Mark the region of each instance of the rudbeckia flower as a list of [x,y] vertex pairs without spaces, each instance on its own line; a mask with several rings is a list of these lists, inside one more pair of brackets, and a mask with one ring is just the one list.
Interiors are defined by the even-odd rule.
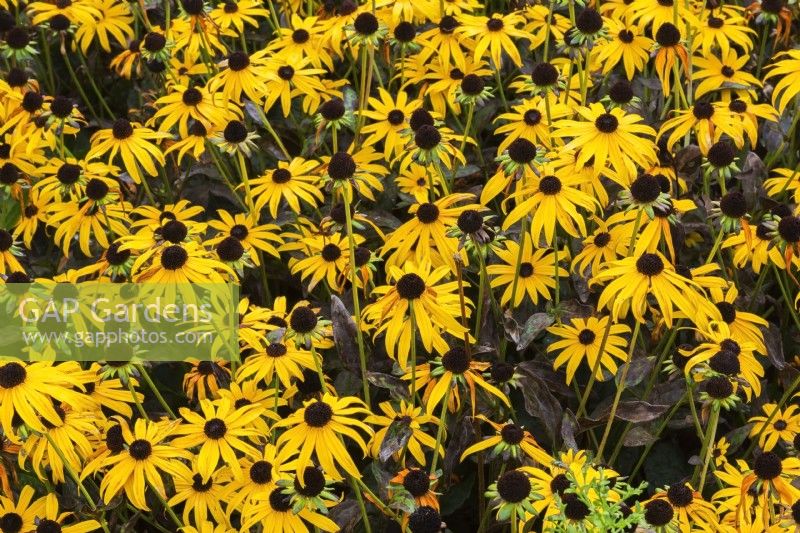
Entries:
[[187,421],[176,428],[174,434],[182,435],[172,440],[172,445],[182,449],[200,447],[197,468],[203,482],[207,482],[216,470],[220,460],[228,467],[234,478],[241,478],[243,473],[236,455],[236,450],[252,457],[258,457],[258,450],[246,440],[259,436],[252,424],[261,414],[259,405],[234,406],[227,398],[213,401],[207,399],[200,402],[201,415],[186,408],[180,408],[180,414]]
[[113,124],[112,128],[100,130],[91,137],[91,147],[86,156],[87,161],[107,155],[107,161],[110,165],[118,155],[121,158],[125,169],[137,184],[142,182],[142,168],[148,176],[154,176],[158,174],[155,164],[165,165],[164,155],[157,145],[151,142],[168,137],[168,133],[156,132],[120,117]]
[[[295,274],[299,273],[302,280],[309,282],[308,290],[312,291],[321,281],[325,281],[329,289],[339,292],[343,289],[339,282],[341,273],[345,271],[345,267],[349,264],[350,256],[350,250],[347,244],[347,238],[338,233],[327,236],[313,236],[302,240],[302,246],[308,247],[308,254],[296,261],[291,267],[291,271]],[[364,238],[356,234],[354,238],[356,244],[364,243]],[[296,248],[296,244],[282,247],[287,250]]]
[[467,35],[459,31],[461,23],[453,16],[448,14],[443,16],[436,24],[436,26],[420,34],[418,41],[423,47],[418,56],[420,61],[424,63],[435,54],[442,65],[447,65],[453,64],[463,72],[466,68],[466,56],[463,48],[470,48],[471,40]]
[[762,405],[763,416],[753,416],[747,421],[752,424],[749,436],[758,439],[758,445],[763,451],[768,452],[773,450],[779,442],[792,443],[796,435],[800,434],[800,405],[790,405],[785,409],[779,409],[776,403]]
[[778,76],[782,76],[780,80],[776,83],[772,92],[772,103],[782,114],[786,109],[795,99],[800,90],[800,50],[795,50],[782,51],[776,55],[776,62],[768,67],[769,71],[764,77],[765,80]]
[[364,141],[365,145],[373,145],[382,140],[384,146],[383,155],[386,160],[391,160],[394,154],[399,154],[407,141],[402,132],[408,129],[407,121],[414,109],[420,107],[420,103],[415,101],[409,101],[408,94],[404,91],[400,91],[395,100],[390,93],[381,88],[379,92],[379,98],[370,97],[368,103],[369,108],[363,111],[364,117],[377,121],[362,127],[362,132],[369,135]]
[[296,13],[292,13],[288,26],[278,28],[278,37],[269,42],[268,50],[273,51],[275,55],[293,63],[308,59],[313,67],[318,68],[325,67],[329,69],[333,69],[333,60],[325,41],[326,37],[325,32],[328,25],[327,21],[316,16],[301,17]]
[[[449,274],[449,267],[443,266],[433,269],[428,261],[418,264],[408,262],[401,268],[394,266],[388,268],[388,281],[395,284],[376,287],[373,292],[379,299],[363,309],[362,316],[365,321],[377,328],[375,336],[385,332],[385,346],[390,357],[396,358],[401,368],[406,369],[412,342],[417,342],[414,333],[418,334],[426,350],[430,351],[435,348],[444,353],[450,348],[442,335],[444,331],[460,338],[469,331],[456,319],[461,316],[461,305],[456,291],[458,283],[451,281],[443,281]],[[468,299],[465,303],[469,316],[471,303]]]
[[260,522],[265,533],[281,533],[285,531],[290,531],[298,533],[309,533],[309,529],[306,524],[311,524],[315,530],[319,530],[327,532],[334,532],[339,530],[339,526],[332,520],[324,515],[305,507],[297,512],[293,508],[291,496],[285,493],[283,487],[276,487],[270,493],[267,499],[257,502],[253,507],[251,519],[243,522],[242,527],[247,530]]
[[187,524],[203,524],[209,522],[209,515],[217,522],[223,524],[227,522],[221,502],[225,500],[221,496],[222,488],[230,477],[227,469],[223,468],[216,471],[208,480],[204,480],[196,468],[190,468],[181,463],[176,463],[181,475],[173,476],[173,480],[175,487],[175,494],[166,502],[173,507],[183,503],[182,521]]
[[284,243],[278,233],[280,229],[276,224],[266,224],[258,225],[253,216],[238,213],[232,216],[226,211],[218,209],[217,214],[220,220],[209,220],[209,227],[216,229],[220,233],[215,237],[206,241],[206,245],[216,245],[228,237],[232,237],[238,240],[249,254],[255,266],[259,266],[261,252],[265,252],[275,257],[279,257],[279,253],[275,245],[279,246]]
[[131,25],[135,20],[128,3],[117,0],[98,0],[92,4],[97,8],[97,14],[92,17],[92,22],[85,24],[76,24],[75,39],[83,54],[87,54],[92,43],[96,41],[104,51],[111,52],[111,38],[118,44],[125,47],[130,39],[134,38],[134,31]]
[[711,55],[704,57],[695,57],[693,66],[697,67],[697,71],[693,73],[693,80],[702,80],[695,90],[695,97],[699,98],[712,91],[720,91],[725,96],[729,97],[733,93],[738,95],[745,94],[762,85],[756,77],[742,69],[750,59],[749,55],[738,56],[734,50],[730,50],[721,58]]
[[705,56],[711,55],[713,49],[718,47],[721,54],[726,57],[732,45],[740,47],[746,53],[750,53],[753,47],[752,37],[757,33],[749,27],[740,7],[735,5],[726,5],[731,11],[711,11],[702,21],[693,40],[692,52],[700,51]]
[[300,475],[310,463],[313,454],[324,471],[334,479],[343,479],[339,467],[353,478],[360,478],[361,474],[345,447],[341,436],[345,435],[359,446],[365,454],[368,448],[359,431],[369,436],[373,436],[373,430],[355,416],[371,414],[361,400],[355,397],[336,397],[325,392],[320,399],[304,402],[303,407],[275,424],[273,428],[288,428],[278,437],[277,446],[300,450],[295,467]]
[[[447,229],[456,225],[456,220],[463,211],[480,207],[475,203],[456,205],[474,199],[473,195],[462,193],[449,195],[435,201],[411,205],[409,212],[414,216],[389,235],[380,253],[388,256],[386,266],[400,266],[410,261],[415,263],[430,262],[433,266],[448,265],[451,270],[455,271],[455,261],[453,257],[458,253],[458,238],[447,236]],[[466,263],[466,256],[461,253],[462,261]]]
[[655,42],[643,35],[638,27],[611,19],[607,20],[609,38],[599,43],[596,48],[596,59],[603,63],[603,75],[607,74],[618,64],[622,63],[628,80],[632,80],[637,73],[643,71],[649,59],[649,52]]
[[186,360],[191,366],[188,372],[184,375],[182,385],[184,392],[188,398],[194,401],[202,401],[206,399],[217,399],[220,395],[220,384],[231,379],[231,372],[226,361],[221,360],[215,361],[201,361],[195,358],[187,358]]
[[177,125],[180,136],[185,137],[189,135],[189,119],[201,122],[207,127],[214,125],[227,124],[230,120],[241,119],[241,111],[221,94],[212,93],[202,86],[185,87],[180,85],[173,85],[167,95],[156,100],[155,104],[159,109],[148,122],[148,126],[159,122],[159,131],[169,132],[173,126]]
[[573,139],[564,146],[564,150],[582,149],[577,164],[584,165],[592,157],[597,174],[604,168],[607,161],[615,172],[624,177],[635,175],[636,166],[646,167],[656,161],[655,145],[652,139],[656,132],[649,126],[640,123],[643,118],[635,114],[627,114],[617,107],[606,113],[601,104],[595,103],[579,108],[578,113],[585,121],[561,120],[555,124],[557,129],[552,133],[556,137]]
[[466,457],[482,451],[491,449],[488,455],[490,459],[501,458],[506,462],[510,458],[520,461],[526,456],[542,465],[548,465],[552,463],[553,459],[542,447],[530,433],[522,427],[510,421],[504,424],[498,424],[482,415],[477,415],[476,419],[489,424],[496,433],[468,447],[462,454],[460,459],[462,463]]
[[758,505],[767,508],[775,501],[789,505],[797,501],[798,490],[790,483],[800,475],[800,458],[790,457],[783,459],[773,452],[763,452],[754,459],[751,472],[746,475],[742,481],[741,492],[745,493],[751,490],[755,495],[755,499]]
[[163,442],[172,435],[178,424],[175,420],[155,422],[140,418],[135,423],[133,430],[125,420],[119,420],[125,446],[124,450],[103,460],[100,467],[108,469],[100,482],[100,494],[104,502],[108,503],[123,490],[131,503],[140,510],[149,510],[146,500],[145,493],[147,486],[159,492],[162,498],[166,497],[161,471],[176,476],[180,475],[179,459],[191,459],[192,453]]
[[530,226],[532,239],[537,243],[543,241],[549,245],[554,242],[557,226],[573,237],[581,237],[586,235],[585,216],[577,211],[579,206],[591,213],[596,209],[597,202],[590,196],[576,188],[581,177],[565,168],[560,169],[556,172],[552,165],[545,164],[540,170],[540,176],[534,179],[532,185],[521,190],[511,196],[516,202],[516,206],[508,213],[502,225],[505,231],[521,219],[527,222],[527,217],[532,214]]
[[75,371],[80,369],[69,363],[57,365],[47,362],[38,362],[26,363],[10,361],[0,366],[0,424],[5,435],[14,440],[16,433],[12,419],[17,415],[29,427],[40,432],[46,432],[46,422],[54,426],[62,424],[63,420],[55,408],[55,402],[65,403],[77,410],[92,410],[96,405],[93,400],[79,392],[83,387],[83,382]]
[[255,504],[266,499],[273,489],[277,487],[277,482],[283,479],[289,479],[289,474],[295,467],[294,457],[298,450],[284,447],[278,449],[273,443],[265,443],[262,450],[257,457],[249,457],[245,456],[240,459],[241,468],[245,474],[239,479],[232,479],[222,487],[220,496],[226,503],[226,514],[229,520],[234,511],[239,511],[246,522],[253,514]]
[[[534,304],[538,304],[540,295],[546,302],[552,299],[550,291],[556,288],[555,273],[556,267],[552,249],[538,248],[534,249],[530,234],[526,233],[523,237],[522,251],[519,244],[510,239],[503,242],[504,249],[496,248],[495,253],[502,263],[488,265],[485,270],[491,278],[490,284],[491,288],[506,287],[500,298],[500,305],[519,306],[527,296]],[[564,278],[568,277],[568,271],[559,265],[559,276]]]
[[644,503],[645,519],[650,526],[657,527],[672,527],[683,533],[689,533],[697,528],[707,531],[712,531],[719,526],[714,506],[703,499],[702,494],[695,490],[690,485],[683,483],[676,483],[657,493]]
[[359,149],[353,145],[346,151],[338,151],[331,156],[322,158],[325,172],[323,180],[331,189],[337,192],[344,201],[353,202],[355,191],[370,200],[375,201],[374,191],[383,192],[383,187],[380,178],[388,172],[382,161],[382,156],[371,147],[363,147]]
[[745,388],[745,393],[749,399],[754,393],[757,398],[761,393],[761,385],[760,380],[764,374],[764,368],[755,356],[756,351],[763,352],[765,349],[743,339],[734,339],[726,323],[722,322],[709,322],[707,326],[698,332],[704,341],[693,349],[680,353],[689,358],[685,365],[685,373],[687,377],[694,372],[700,374],[721,374],[733,377],[740,376],[749,387]]
[[523,39],[528,38],[527,32],[516,27],[525,21],[518,13],[510,13],[505,15],[494,14],[490,17],[477,16],[464,14],[459,17],[461,23],[456,30],[474,40],[474,44],[470,47],[473,51],[476,62],[487,55],[491,58],[494,69],[502,68],[502,56],[504,52],[518,68],[522,63],[517,47],[512,38]]
[[680,29],[670,22],[664,22],[654,34],[657,45],[654,65],[657,76],[661,81],[663,94],[669,94],[674,84],[678,86],[678,92],[682,91],[680,75],[681,69],[688,78],[688,68],[689,61],[688,52],[682,41],[682,33]]
[[207,251],[195,242],[189,242],[184,245],[174,244],[157,248],[153,248],[138,256],[132,267],[134,282],[169,283],[205,283],[224,282],[224,274],[233,275],[233,271],[223,263],[212,258]]
[[[93,454],[93,442],[99,433],[95,425],[97,420],[95,415],[89,411],[77,412],[66,406],[54,404],[53,408],[62,420],[57,425],[45,421],[45,430],[42,434],[34,433],[27,438],[22,446],[19,464],[23,468],[30,459],[32,470],[40,480],[51,479],[56,483],[64,483],[66,478],[65,471],[80,472],[85,460]],[[44,472],[43,467],[48,467],[50,471],[49,476]]]
[[219,27],[224,30],[231,28],[235,29],[241,36],[245,30],[245,25],[257,28],[259,25],[259,19],[266,19],[269,15],[269,11],[261,6],[263,5],[253,0],[231,0],[218,4],[207,16]]
[[[429,414],[423,413],[422,407],[416,407],[402,399],[397,409],[389,401],[381,402],[378,406],[383,415],[375,414],[369,416],[364,422],[380,427],[375,433],[370,445],[370,454],[374,457],[379,457],[382,446],[390,430],[397,431],[397,427],[407,427],[412,432],[405,447],[419,465],[426,465],[426,461],[423,446],[433,450],[436,446],[435,439],[423,430],[422,425],[427,424],[439,424],[439,419]],[[443,456],[444,450],[441,445],[433,452]],[[395,453],[399,457],[402,453]]]
[[511,106],[512,112],[499,114],[495,120],[509,122],[499,127],[494,130],[495,134],[507,134],[498,147],[498,155],[509,147],[512,142],[518,138],[523,138],[537,145],[542,145],[547,149],[553,149],[553,144],[550,132],[553,120],[557,121],[569,114],[569,107],[557,101],[547,105],[544,97],[536,96],[530,99],[523,100],[521,104]]
[[607,308],[611,310],[614,321],[618,321],[632,311],[636,321],[644,322],[648,296],[652,295],[657,302],[667,324],[671,327],[675,311],[679,311],[688,316],[693,316],[697,308],[696,300],[704,298],[699,294],[697,285],[676,272],[674,266],[659,252],[647,252],[637,256],[633,256],[608,263],[590,280],[590,284],[610,281],[601,294],[598,303],[598,308]]
[[315,370],[321,363],[319,358],[307,350],[297,347],[293,341],[287,339],[282,341],[276,341],[268,343],[263,352],[253,354],[247,357],[237,373],[237,379],[243,380],[249,378],[269,384],[273,383],[277,377],[285,388],[292,385],[292,377],[303,380],[303,368]]
[[558,369],[566,363],[566,383],[570,384],[581,362],[585,360],[590,370],[595,372],[596,379],[602,381],[604,377],[604,370],[612,376],[617,374],[617,365],[613,358],[625,361],[627,357],[625,348],[628,343],[621,335],[630,332],[630,328],[624,324],[609,324],[610,318],[606,317],[601,318],[591,317],[587,319],[577,318],[572,319],[569,325],[549,326],[548,331],[560,339],[553,342],[547,348],[548,353],[555,352],[560,352],[553,364],[554,369]]
[[311,171],[320,166],[318,162],[297,157],[288,162],[278,161],[278,168],[269,170],[259,178],[250,180],[256,209],[260,210],[268,206],[270,214],[273,218],[278,218],[278,211],[283,199],[294,213],[301,213],[301,203],[314,207],[323,201],[324,197],[319,187],[320,178]]
[[483,378],[482,373],[489,367],[488,363],[477,361],[461,346],[452,347],[431,363],[425,363],[409,370],[403,375],[403,379],[411,382],[412,392],[418,389],[424,389],[422,401],[428,414],[432,414],[441,401],[446,400],[442,407],[443,417],[446,408],[453,412],[459,410],[462,402],[459,392],[459,385],[468,390],[473,417],[477,409],[477,394],[478,388],[500,400],[505,406],[510,406],[510,402],[505,394]]
[[7,517],[8,523],[18,525],[17,531],[34,531],[37,527],[37,520],[45,514],[48,502],[52,504],[52,501],[46,498],[41,498],[34,500],[35,492],[33,487],[29,485],[24,485],[21,490],[16,502],[11,497],[0,495],[0,516]]
[[321,99],[321,94],[326,90],[318,78],[325,70],[307,66],[311,62],[307,59],[295,61],[275,58],[265,63],[265,81],[262,86],[265,96],[263,108],[266,114],[279,99],[284,117],[288,117],[293,99],[297,96],[303,96],[303,110],[308,112],[319,107]]
[[243,94],[255,103],[260,103],[265,95],[263,88],[268,76],[268,69],[263,54],[255,54],[251,56],[241,51],[235,51],[219,64],[221,70],[208,81],[207,86],[211,92],[221,91],[224,96],[232,101],[240,101]]

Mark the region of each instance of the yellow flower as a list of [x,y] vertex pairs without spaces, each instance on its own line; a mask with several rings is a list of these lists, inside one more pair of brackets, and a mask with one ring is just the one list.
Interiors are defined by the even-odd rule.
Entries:
[[189,120],[200,121],[207,128],[224,124],[231,120],[241,119],[241,111],[222,94],[216,93],[211,93],[205,88],[197,86],[189,87],[178,85],[173,85],[168,94],[156,100],[155,105],[159,109],[148,122],[149,126],[159,121],[159,131],[167,132],[177,124],[180,136],[185,137],[189,135]]
[[474,40],[468,47],[473,49],[474,60],[477,61],[488,55],[491,59],[495,69],[500,69],[502,65],[502,54],[506,53],[517,68],[523,64],[516,45],[512,38],[523,39],[529,38],[527,31],[516,28],[525,21],[518,13],[511,13],[504,15],[495,12],[491,17],[468,15],[464,14],[459,17],[461,24],[456,31]]
[[13,419],[16,414],[29,427],[44,434],[46,430],[45,422],[55,426],[62,424],[63,420],[55,408],[55,402],[65,403],[77,410],[91,410],[97,406],[93,400],[73,388],[83,389],[83,381],[79,378],[80,367],[71,362],[55,365],[49,362],[40,362],[26,363],[10,361],[0,365],[0,424],[5,435],[16,441]]
[[596,60],[603,64],[603,75],[607,74],[617,65],[622,62],[628,80],[632,80],[637,73],[643,71],[649,59],[649,53],[654,43],[653,40],[643,35],[640,29],[634,25],[628,25],[614,19],[605,19],[604,23],[608,26],[609,39],[599,43],[596,48]]
[[[397,409],[389,401],[381,402],[378,407],[384,415],[373,414],[366,418],[364,422],[382,427],[375,434],[370,444],[370,453],[374,458],[378,458],[384,441],[390,429],[397,430],[395,426],[406,427],[412,432],[406,445],[408,451],[419,465],[426,465],[426,458],[423,450],[423,446],[433,450],[436,445],[435,439],[423,430],[422,425],[427,424],[439,424],[439,419],[434,416],[422,412],[422,407],[416,407],[402,399]],[[443,457],[444,449],[440,444],[439,449],[434,451]],[[393,455],[397,458],[401,453],[397,452]]]
[[[555,276],[555,263],[552,249],[539,248],[533,249],[532,241],[529,232],[523,236],[523,249],[520,256],[520,246],[512,240],[503,241],[504,249],[496,248],[495,253],[503,264],[492,264],[486,267],[487,273],[491,278],[490,284],[492,288],[505,287],[500,300],[501,305],[506,305],[510,303],[512,307],[519,307],[526,295],[534,304],[538,303],[540,294],[547,302],[551,299],[550,291],[556,287]],[[563,278],[568,277],[568,271],[559,265],[559,276]],[[512,290],[516,291],[512,296]]]
[[290,162],[278,161],[278,168],[269,170],[259,178],[250,180],[253,195],[255,199],[255,207],[259,211],[268,205],[270,214],[274,219],[278,218],[278,213],[281,202],[285,200],[291,210],[295,213],[301,213],[301,203],[315,208],[324,198],[319,186],[320,177],[312,173],[320,164],[316,161],[295,157]]
[[[430,262],[424,261],[418,265],[411,262],[405,263],[402,268],[395,266],[388,267],[388,281],[395,284],[376,287],[373,292],[379,299],[363,309],[362,317],[367,323],[377,327],[375,336],[385,332],[385,346],[390,357],[397,359],[401,369],[406,370],[411,343],[417,341],[412,334],[415,330],[427,351],[431,352],[434,348],[443,353],[450,349],[442,334],[446,332],[460,338],[469,331],[455,318],[461,316],[460,300],[457,292],[457,281],[442,282],[449,274],[449,268],[445,266],[432,269]],[[465,303],[468,317],[472,303],[467,299]],[[412,312],[414,324],[412,329]]]
[[763,416],[753,416],[747,421],[753,424],[750,433],[750,438],[758,438],[758,446],[765,452],[772,451],[779,442],[786,444],[792,443],[796,435],[800,434],[800,406],[791,404],[785,409],[779,409],[776,403],[770,403],[762,406]]
[[409,262],[417,263],[428,262],[436,267],[445,264],[454,272],[456,268],[454,257],[457,253],[465,264],[467,258],[465,253],[459,252],[458,238],[447,236],[447,230],[455,226],[459,215],[467,209],[480,209],[478,205],[473,203],[459,205],[455,204],[475,199],[473,195],[464,193],[447,195],[434,202],[413,204],[409,210],[413,217],[390,234],[381,250],[382,255],[389,255],[386,263],[387,267],[400,266]]
[[98,0],[91,3],[97,10],[90,23],[83,24],[77,24],[75,34],[75,41],[80,46],[82,53],[87,54],[89,48],[94,41],[98,41],[103,51],[111,52],[111,38],[123,47],[134,37],[134,31],[132,25],[134,17],[127,2],[116,0]]
[[731,49],[720,59],[713,55],[708,55],[704,57],[695,57],[692,65],[699,68],[693,75],[693,80],[702,80],[695,90],[695,97],[699,98],[713,91],[721,91],[723,95],[730,96],[731,91],[737,94],[751,91],[757,87],[761,87],[762,83],[750,73],[742,70],[746,63],[750,60],[750,56],[746,54],[739,58],[735,51]]
[[370,414],[363,401],[355,397],[336,397],[324,392],[321,399],[304,402],[303,407],[275,424],[274,428],[288,428],[278,437],[277,446],[300,450],[296,463],[296,470],[299,476],[311,462],[311,456],[314,455],[326,474],[335,480],[343,479],[339,467],[354,478],[361,478],[361,474],[352,457],[347,451],[341,438],[343,434],[356,443],[365,454],[369,448],[357,429],[371,437],[374,431],[354,416]]
[[182,449],[200,448],[197,458],[197,469],[201,476],[203,482],[207,482],[216,470],[220,460],[229,468],[234,478],[240,479],[243,475],[235,449],[251,457],[257,457],[259,453],[255,447],[247,442],[247,438],[258,437],[258,433],[252,423],[260,417],[262,408],[258,405],[246,405],[237,408],[228,398],[213,401],[208,399],[199,402],[202,415],[182,407],[179,412],[186,422],[180,425],[174,433],[181,436],[172,440],[172,445]]
[[628,358],[624,348],[629,343],[620,335],[630,332],[630,328],[624,324],[609,324],[610,318],[606,317],[601,318],[591,317],[587,319],[577,318],[572,319],[570,325],[550,326],[547,331],[561,339],[555,341],[546,348],[548,352],[560,352],[553,364],[554,370],[558,369],[566,363],[566,383],[570,384],[581,362],[585,360],[590,370],[596,369],[595,379],[603,381],[604,377],[604,369],[614,377],[617,372],[617,365],[614,358],[624,361]]
[[649,126],[642,124],[642,117],[635,114],[627,114],[617,107],[607,112],[600,103],[593,103],[586,107],[581,107],[576,111],[585,121],[563,120],[556,122],[554,136],[572,138],[564,147],[564,150],[582,149],[576,163],[583,166],[593,157],[596,174],[600,172],[608,161],[612,169],[623,177],[636,176],[636,166],[648,167],[657,160],[653,138],[656,132]]
[[694,282],[685,278],[676,272],[674,266],[659,252],[646,252],[637,257],[633,256],[611,262],[590,280],[590,284],[610,281],[601,294],[598,303],[598,309],[607,308],[611,310],[614,322],[623,319],[631,309],[635,318],[638,322],[644,322],[648,295],[654,297],[667,325],[672,326],[674,314],[676,310],[691,318],[697,309],[696,300],[705,298],[698,293],[699,288]]
[[776,76],[782,76],[780,80],[775,84],[772,94],[772,103],[782,114],[800,92],[800,50],[795,49],[778,53],[776,56],[777,61],[769,66],[769,71],[764,77],[765,81]]
[[113,124],[112,128],[100,130],[91,137],[91,147],[85,159],[89,160],[106,155],[108,164],[112,164],[113,160],[118,156],[122,159],[123,166],[137,184],[142,182],[142,168],[150,177],[158,174],[156,164],[165,165],[164,155],[157,145],[150,142],[168,137],[168,133],[156,132],[120,117]]
[[106,505],[123,490],[133,506],[141,510],[149,510],[145,496],[147,485],[159,492],[162,498],[167,498],[160,470],[175,476],[181,475],[179,459],[191,459],[192,453],[163,442],[172,435],[179,423],[175,421],[166,421],[154,422],[141,418],[136,420],[132,431],[127,421],[119,420],[126,449],[118,454],[109,456],[102,461],[100,467],[109,469],[102,478],[100,485],[100,493]]

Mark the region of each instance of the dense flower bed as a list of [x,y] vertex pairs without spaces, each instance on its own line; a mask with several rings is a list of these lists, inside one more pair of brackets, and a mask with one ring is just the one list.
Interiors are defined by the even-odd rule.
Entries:
[[142,361],[130,345],[129,361],[91,363],[6,360],[0,364],[0,428],[2,432],[0,532],[148,531],[223,533],[234,531],[500,531],[800,531],[799,295],[800,249],[800,63],[796,3],[774,0],[740,4],[711,0],[561,0],[537,3],[496,0],[291,0],[241,1],[0,0],[0,276],[5,284],[32,282],[237,283],[243,295],[237,310],[241,360]]

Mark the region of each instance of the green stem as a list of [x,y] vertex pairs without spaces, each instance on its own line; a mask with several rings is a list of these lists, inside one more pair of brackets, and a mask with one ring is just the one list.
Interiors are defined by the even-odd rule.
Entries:
[[722,241],[724,234],[724,232],[721,227],[717,235],[713,246],[704,264],[709,264],[716,254]]
[[357,281],[357,268],[355,262],[355,242],[352,222],[351,207],[347,197],[343,194],[342,199],[345,210],[349,249],[349,260],[351,268],[351,288],[356,324],[357,342],[358,346],[364,396],[365,403],[369,406],[370,402],[369,384],[367,378],[367,370],[365,349],[362,328],[361,311]]
[[131,381],[128,378],[127,382],[127,386],[132,396],[134,402],[141,417],[147,420],[149,418],[140,401],[139,400],[135,390]]
[[496,65],[492,65],[493,67],[494,75],[498,86],[499,92],[503,106],[503,107],[507,113],[509,109],[507,100],[505,94],[502,80],[500,76],[500,67]]
[[175,414],[164,399],[144,366],[140,364],[137,367],[148,386],[156,397],[160,404],[165,410],[172,419],[176,418]]
[[402,523],[402,518],[396,514],[393,510],[384,504],[381,500],[361,479],[357,478],[353,478],[360,488],[370,497],[373,504],[375,505],[383,512],[399,523]]
[[703,459],[702,467],[700,471],[699,483],[695,487],[698,492],[702,493],[704,487],[707,471],[712,458],[716,433],[720,412],[720,406],[718,402],[712,402],[708,425],[701,452],[701,456]]
[[82,53],[79,51],[76,55],[78,56],[80,61],[86,72],[87,77],[92,88],[99,100],[104,110],[108,113],[109,117],[113,118],[114,114],[109,107],[106,102],[101,91],[99,89],[90,70]]
[[796,327],[800,330],[800,321],[794,308],[793,300],[791,298],[787,288],[784,284],[781,274],[773,262],[771,265],[775,273],[776,280],[778,284],[783,298],[789,310]]
[[695,383],[691,378],[687,389],[690,409],[697,437],[702,441],[704,434],[696,408],[694,397],[694,391]]
[[608,338],[610,334],[610,330],[613,322],[609,315],[608,320],[600,346],[597,359],[591,371],[592,372],[588,383],[583,394],[576,414],[576,418],[580,418],[585,412],[585,407],[588,400],[594,384],[596,381],[596,375],[599,368]]
[[527,226],[528,222],[527,217],[523,217],[521,229],[519,236],[519,247],[515,264],[514,278],[512,284],[510,308],[513,309],[516,298],[516,291],[518,286],[520,270],[527,231]]
[[605,448],[622,394],[625,387],[627,376],[631,363],[635,345],[640,332],[641,322],[636,321],[623,371],[620,378],[608,418],[600,444],[596,456],[598,462],[602,462],[603,456],[603,452]]
[[48,83],[48,89],[50,94],[55,94],[56,91],[52,63],[50,48],[49,44],[47,41],[44,30],[40,25],[39,30],[39,34],[41,42],[41,47],[44,53],[46,73],[46,79]]
[[76,484],[80,492],[90,507],[92,511],[96,511],[97,507],[94,502],[93,499],[84,486],[80,478],[68,462],[63,452],[48,432],[43,433],[43,434],[52,448],[54,449],[62,462],[65,469]]
[[439,456],[439,450],[442,443],[443,436],[446,425],[446,419],[447,417],[449,400],[453,385],[451,382],[451,387],[448,387],[444,397],[440,413],[440,419],[438,425],[437,435],[431,464],[430,475],[432,476],[435,474]]
[[757,78],[761,80],[760,75],[763,65],[764,57],[766,46],[767,36],[769,32],[769,24],[763,24],[761,31],[760,41],[759,52],[757,60],[756,75]]
[[271,125],[265,114],[264,110],[259,106],[255,106],[262,122],[264,127],[273,139],[288,162],[291,158],[286,148],[278,135]]
[[552,21],[554,10],[555,0],[549,0],[549,9],[547,18],[546,29],[546,33],[544,46],[543,61],[546,62],[548,61],[549,53],[549,49],[550,39],[551,33]]
[[[411,380],[410,398],[413,407],[416,405],[417,396],[416,385],[416,363],[417,359],[416,344],[416,333],[417,329],[414,311],[413,301],[409,300],[409,312],[411,333],[410,348]],[[421,407],[422,403],[420,398],[419,404]]]
[[65,50],[62,50],[62,56],[66,65],[71,78],[73,82],[73,87],[77,88],[84,102],[92,115],[92,116],[97,117],[98,115],[93,106],[90,100],[87,96],[83,88],[83,83],[78,80],[74,70],[68,57]]
[[349,475],[350,484],[356,496],[363,522],[365,533],[371,533],[371,527],[361,491],[359,489],[355,476]]
[[634,252],[634,247],[637,239],[642,217],[643,209],[637,209],[637,216],[635,220],[633,231],[630,239],[627,254],[628,256],[632,256]]
[[[312,341],[310,348],[311,353],[314,361],[316,370],[320,381],[321,388],[320,391],[322,395],[326,391],[324,386],[325,382],[323,368],[323,361],[316,350]],[[366,383],[366,378],[362,380]]]
[[558,237],[557,232],[555,233],[553,246],[554,256],[554,271],[556,287],[554,291],[555,307],[555,314],[558,325],[562,324],[561,323],[560,313],[558,309],[560,304],[560,280],[559,265],[558,242]]
[[245,186],[246,196],[246,200],[250,213],[255,213],[255,209],[248,176],[248,173],[244,157],[241,151],[237,151],[237,156],[238,162],[241,181]]
[[145,475],[146,483],[152,490],[156,495],[158,499],[162,505],[166,513],[177,527],[179,531],[183,530],[183,524],[174,512],[171,506],[167,503],[165,495],[162,495],[161,493]]
[[479,282],[478,299],[476,311],[476,320],[474,338],[476,342],[478,341],[483,319],[483,307],[487,285],[487,277],[485,261],[482,253],[480,249],[478,249],[479,265],[480,269],[479,276]]

